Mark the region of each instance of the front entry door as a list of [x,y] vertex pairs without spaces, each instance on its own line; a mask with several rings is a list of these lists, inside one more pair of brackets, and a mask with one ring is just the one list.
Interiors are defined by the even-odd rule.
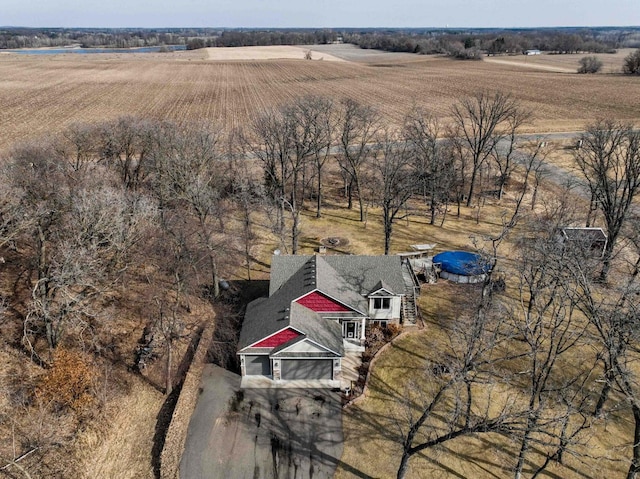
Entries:
[[356,323],[354,322],[347,322],[346,325],[346,337],[351,339],[356,337]]

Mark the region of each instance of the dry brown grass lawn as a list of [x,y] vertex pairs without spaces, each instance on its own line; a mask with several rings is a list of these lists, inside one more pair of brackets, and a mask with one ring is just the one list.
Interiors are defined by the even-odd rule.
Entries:
[[133,377],[133,383],[128,394],[108,405],[107,412],[108,420],[101,424],[99,430],[93,427],[80,433],[76,441],[76,452],[82,479],[110,478],[129,479],[154,479],[151,454],[158,413],[166,397],[141,380]]
[[[420,398],[420,394],[428,395],[429,383],[425,370],[427,360],[437,361],[449,348],[448,327],[473,306],[471,296],[478,293],[477,287],[441,282],[425,286],[420,301],[427,325],[424,330],[403,336],[380,356],[371,375],[368,397],[345,410],[343,415],[345,439],[344,453],[336,475],[337,479],[364,477],[389,478],[395,476],[401,455],[400,425],[406,430],[406,397]],[[472,437],[463,437],[417,455],[411,459],[408,478],[511,478],[518,446],[498,434],[486,434]],[[621,444],[633,434],[631,417],[625,413],[594,424],[593,430],[585,435],[586,445],[578,450],[586,456],[567,456],[564,465],[551,464],[545,477],[569,479],[611,477],[624,477],[627,465],[620,460],[631,452]],[[497,389],[492,392],[492,404],[496,405],[514,397],[514,390]],[[525,469],[544,462],[544,456],[536,455],[535,446]]]

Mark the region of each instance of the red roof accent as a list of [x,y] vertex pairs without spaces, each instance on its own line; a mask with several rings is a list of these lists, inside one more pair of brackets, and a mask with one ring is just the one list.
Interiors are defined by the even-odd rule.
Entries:
[[301,335],[301,334],[294,330],[290,328],[288,328],[277,333],[264,339],[258,343],[252,345],[251,347],[277,347]]
[[318,313],[335,312],[346,312],[351,311],[351,309],[325,295],[318,291],[314,291],[298,299],[296,302]]

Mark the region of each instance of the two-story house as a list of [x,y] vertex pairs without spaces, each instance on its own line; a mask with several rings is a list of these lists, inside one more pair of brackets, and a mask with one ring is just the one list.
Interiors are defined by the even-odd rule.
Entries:
[[335,387],[339,385],[341,373],[341,361],[345,348],[363,348],[366,327],[372,324],[386,325],[399,322],[415,312],[415,298],[416,284],[409,264],[398,256],[276,256],[272,257],[269,297],[257,299],[248,305],[240,336],[238,352],[243,376],[262,376],[276,382],[299,380],[310,381],[314,384]]

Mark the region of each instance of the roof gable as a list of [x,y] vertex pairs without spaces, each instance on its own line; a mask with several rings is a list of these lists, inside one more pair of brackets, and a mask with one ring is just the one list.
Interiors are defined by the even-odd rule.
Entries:
[[386,284],[383,280],[380,280],[374,287],[368,296],[382,296],[395,295],[395,294]]
[[280,349],[278,353],[305,352],[305,353],[314,352],[324,353],[329,352],[333,352],[326,348],[317,344],[307,338],[303,339],[303,340],[295,342],[295,343]]
[[[317,268],[320,272],[319,281],[323,281],[324,276],[323,269],[326,264],[333,271],[332,275],[339,277],[341,284],[348,284],[350,290],[364,296],[375,290],[378,283],[383,282],[385,289],[395,294],[404,294],[405,286],[402,274],[402,258],[396,255],[384,256],[337,255],[316,256]],[[272,257],[271,269],[270,294],[274,294],[279,289],[306,263],[314,256],[284,255]],[[332,285],[324,284],[317,284],[319,289],[335,298],[340,298],[324,286]]]
[[297,331],[292,328],[286,328],[271,335],[255,343],[250,345],[250,347],[271,347],[269,348],[277,347],[303,335]]
[[353,311],[353,308],[350,308],[338,301],[317,290],[315,290],[296,300],[296,302],[318,313],[323,313],[346,312]]

